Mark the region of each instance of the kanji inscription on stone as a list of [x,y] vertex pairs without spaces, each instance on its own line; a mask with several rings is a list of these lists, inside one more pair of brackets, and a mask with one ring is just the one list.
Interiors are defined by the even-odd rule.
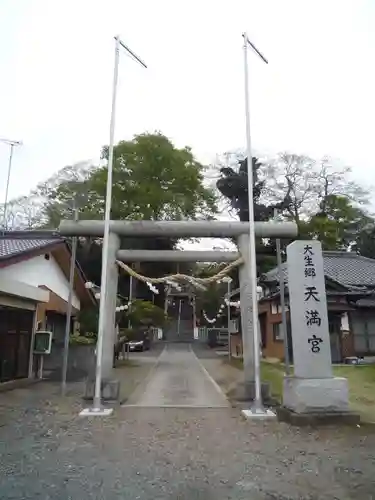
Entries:
[[320,241],[300,241],[294,242],[287,247],[288,284],[290,304],[290,315],[292,336],[294,367],[295,377],[308,378],[324,378],[332,376],[330,339],[329,334],[323,258]]

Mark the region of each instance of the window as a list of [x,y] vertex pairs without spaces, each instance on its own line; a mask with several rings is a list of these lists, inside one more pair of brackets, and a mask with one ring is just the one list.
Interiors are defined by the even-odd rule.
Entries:
[[239,330],[239,323],[238,319],[232,319],[230,323],[230,333],[237,333]]
[[284,339],[284,337],[283,326],[281,322],[279,323],[273,323],[273,337],[274,341],[283,341]]
[[[284,339],[284,335],[282,322],[281,321],[277,323],[273,323],[273,337],[274,341],[283,341]],[[291,331],[291,325],[290,320],[287,320],[286,325],[287,332],[289,344],[291,345],[292,340]]]
[[[281,304],[278,304],[277,309],[277,313],[281,314],[282,312],[282,308]],[[287,303],[285,303],[285,310],[286,312],[289,311],[289,308]]]

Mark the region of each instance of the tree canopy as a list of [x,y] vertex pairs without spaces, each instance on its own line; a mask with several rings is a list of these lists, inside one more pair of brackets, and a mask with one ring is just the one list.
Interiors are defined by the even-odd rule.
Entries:
[[305,223],[300,225],[302,236],[320,240],[325,250],[347,250],[352,246],[361,232],[371,219],[362,209],[354,206],[347,197],[331,194],[322,199],[317,213],[311,215]]
[[[295,221],[299,227],[299,238],[311,238],[321,240],[324,250],[353,250],[375,257],[375,230],[371,225],[374,221],[366,208],[369,201],[369,191],[350,179],[351,169],[328,158],[317,160],[302,155],[282,153],[268,160],[252,159],[253,177],[254,217],[257,222],[273,219],[275,209],[282,219]],[[248,194],[247,159],[239,155],[226,154],[227,164],[220,164],[220,177],[217,182],[218,189],[227,201],[231,210],[242,220],[248,220]],[[264,272],[275,265],[275,243],[271,240],[266,241],[257,241],[257,254],[258,272]],[[283,240],[283,249],[290,241]]]
[[[237,214],[241,221],[249,221],[248,188],[248,162],[247,158],[237,158],[237,164],[234,166],[227,165],[220,168],[221,177],[217,180],[217,187],[223,196],[228,199],[230,206]],[[262,197],[267,187],[267,180],[262,173],[264,165],[258,158],[252,157],[253,183],[254,217],[255,221],[266,221],[273,217],[274,209],[282,211],[289,207],[289,190],[282,201],[271,204],[266,204],[262,203]]]
[[[158,220],[206,219],[213,218],[217,211],[217,197],[215,191],[205,184],[205,166],[198,162],[189,147],[178,148],[165,136],[160,133],[136,135],[132,140],[119,142],[114,149],[112,206],[111,215],[112,219],[127,220],[147,219]],[[56,229],[62,219],[71,219],[74,205],[79,208],[79,219],[103,219],[105,204],[108,146],[102,148],[103,165],[95,166],[87,162],[65,167],[34,189],[29,196],[18,200],[14,200],[8,213],[8,227],[15,229],[28,228]],[[86,274],[91,281],[100,284],[101,255],[100,240],[80,239],[78,257]],[[121,244],[123,248],[174,249],[177,239],[165,238],[123,238]],[[175,267],[168,263],[157,265],[143,263],[141,271],[148,275],[159,276],[175,271]],[[120,293],[125,296],[129,295],[128,280],[121,276],[119,287]],[[146,298],[151,297],[148,288],[140,285],[141,294]],[[162,301],[162,297],[157,296],[157,301]]]
[[[231,214],[243,221],[248,220],[248,164],[246,156],[236,153],[225,153],[215,171],[219,176],[214,187],[205,166],[198,162],[189,147],[179,148],[161,133],[135,135],[132,140],[121,141],[114,147],[112,218],[123,220],[149,219],[157,220],[208,219],[215,217],[219,206],[226,205]],[[368,210],[370,192],[352,180],[350,168],[327,157],[319,160],[302,155],[283,152],[270,159],[252,158],[254,210],[255,221],[265,221],[273,219],[275,210],[282,219],[295,221],[299,227],[299,238],[316,238],[322,241],[323,248],[330,250],[353,250],[370,257],[375,256],[375,220]],[[34,189],[29,195],[9,201],[6,226],[11,229],[57,228],[62,218],[72,218],[73,202],[78,206],[80,219],[102,219],[104,215],[108,146],[102,148],[103,164],[95,165],[85,162],[65,167]],[[81,239],[78,251],[79,258],[89,279],[100,284],[101,248],[88,239]],[[124,238],[121,245],[126,248],[174,249],[178,241],[170,238]],[[258,272],[264,272],[275,265],[275,242],[271,240],[257,240]],[[177,267],[165,264],[142,263],[142,269],[146,275],[160,276],[175,271]],[[120,293],[125,296],[129,294],[127,278],[120,279]],[[150,297],[148,289],[139,284],[139,291],[144,298]],[[282,241],[283,249],[289,241]],[[162,293],[155,301],[162,301]]]
[[[180,149],[173,145],[169,139],[160,133],[136,135],[131,141],[120,141],[114,148],[112,203],[111,218],[121,220],[134,220],[138,219],[155,220],[172,220],[208,218],[213,216],[217,210],[215,192],[203,184],[205,167],[194,158],[191,149],[187,147]],[[70,214],[72,199],[76,200],[80,207],[80,219],[103,218],[104,212],[107,175],[107,161],[106,165],[73,172],[47,192],[47,201],[43,212],[48,226],[56,226],[60,219]],[[102,159],[107,160],[108,146],[102,149]]]
[[[220,177],[217,182],[217,188],[228,201],[230,209],[238,216],[241,221],[249,221],[248,188],[248,163],[247,159],[237,155],[234,159],[230,157],[230,164],[225,165],[220,168]],[[290,201],[289,192],[288,190],[284,197],[281,201],[269,202],[266,197],[267,191],[267,178],[264,174],[266,170],[264,165],[257,157],[252,158],[253,182],[254,216],[255,221],[268,221],[274,217],[274,211],[283,213],[288,209]],[[273,267],[276,263],[276,258],[274,245],[271,240],[256,240],[257,262],[258,272],[264,272]]]

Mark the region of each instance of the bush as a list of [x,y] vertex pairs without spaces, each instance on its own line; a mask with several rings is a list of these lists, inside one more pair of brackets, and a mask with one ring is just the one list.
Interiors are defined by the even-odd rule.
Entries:
[[70,344],[73,345],[92,345],[96,343],[96,337],[80,336],[73,335],[75,336],[70,336]]
[[119,330],[119,342],[122,341],[128,341],[135,340],[136,334],[137,333],[136,329],[132,328],[124,328]]
[[163,309],[155,305],[149,301],[139,300],[135,300],[132,304],[130,313],[127,316],[131,323],[133,327],[138,327],[142,325],[146,326],[150,326],[161,327],[166,323],[167,319]]
[[80,325],[80,333],[86,337],[91,336],[95,336],[96,338],[97,332],[99,312],[97,307],[88,307],[90,308],[85,308],[80,311],[78,316],[78,320]]

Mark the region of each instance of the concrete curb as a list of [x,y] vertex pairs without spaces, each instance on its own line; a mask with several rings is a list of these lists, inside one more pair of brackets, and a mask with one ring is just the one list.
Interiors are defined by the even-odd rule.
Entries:
[[13,380],[6,382],[0,383],[0,393],[17,389],[26,388],[32,385],[37,384],[43,382],[48,382],[48,379],[26,378],[25,379],[21,379]]
[[209,373],[207,369],[205,368],[203,364],[194,351],[191,347],[191,345],[189,345],[189,349],[193,354],[201,368],[204,373],[207,377],[212,383],[216,390],[224,399],[227,403],[228,408],[230,406],[230,402],[228,398],[222,389]]

